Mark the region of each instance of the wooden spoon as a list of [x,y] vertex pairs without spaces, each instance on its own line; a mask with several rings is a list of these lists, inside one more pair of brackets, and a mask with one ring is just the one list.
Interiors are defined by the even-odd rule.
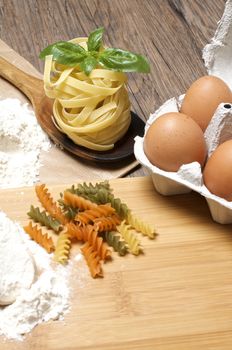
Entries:
[[53,102],[51,99],[47,98],[44,92],[43,80],[33,76],[21,70],[5,59],[0,56],[0,76],[7,80],[14,85],[28,97],[32,104],[36,116],[39,123],[43,129],[56,144],[77,156],[88,160],[100,162],[116,162],[133,156],[134,138],[137,135],[142,135],[144,130],[144,123],[136,114],[132,112],[132,122],[127,132],[123,138],[116,143],[114,149],[104,152],[91,150],[77,145],[64,134],[57,129],[52,120],[52,113]]

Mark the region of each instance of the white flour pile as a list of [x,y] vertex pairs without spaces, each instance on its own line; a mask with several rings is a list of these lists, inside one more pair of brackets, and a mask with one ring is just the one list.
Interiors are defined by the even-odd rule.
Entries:
[[34,114],[29,108],[27,104],[21,104],[20,100],[8,98],[4,100],[0,100],[0,188],[16,188],[16,187],[33,185],[38,179],[40,163],[39,155],[42,150],[47,151],[51,145],[47,136],[40,127]]
[[[7,306],[0,306],[0,335],[13,339],[21,340],[23,335],[29,332],[37,325],[42,322],[52,319],[61,319],[68,308],[69,289],[68,284],[69,268],[61,266],[56,267],[55,269],[51,267],[51,256],[28,236],[20,226],[20,225],[12,221],[2,212],[0,212],[0,266],[4,266],[4,260],[7,255],[12,256],[12,239],[14,240],[14,257],[8,265],[8,270],[0,269],[0,283],[5,286],[9,285],[9,274],[11,274],[11,281],[17,281],[17,283],[12,282],[11,286],[15,293],[16,300],[11,304]],[[29,259],[26,263],[24,258],[22,261],[20,254],[15,253],[15,252],[26,251],[34,262],[35,270],[35,278],[29,286],[25,287],[25,285],[19,285],[18,273],[28,275],[27,281],[31,279],[31,268],[28,269]],[[7,293],[7,287],[3,290]],[[16,270],[15,265],[18,265]]]

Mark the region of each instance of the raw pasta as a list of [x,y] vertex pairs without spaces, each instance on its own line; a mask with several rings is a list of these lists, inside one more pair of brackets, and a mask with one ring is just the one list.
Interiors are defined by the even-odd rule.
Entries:
[[92,225],[85,225],[81,227],[82,232],[82,236],[81,240],[85,242],[89,241],[92,245],[95,244],[96,239],[97,241],[98,233],[98,229]]
[[95,241],[93,242],[88,241],[84,244],[89,247],[91,246],[93,250],[94,251],[95,251],[101,260],[105,260],[111,257],[111,252],[108,247],[108,245],[104,242],[103,241],[102,237],[95,237]]
[[83,240],[89,243],[89,245],[91,245],[94,251],[96,251],[99,256],[102,260],[104,260],[110,257],[111,257],[111,252],[108,247],[108,246],[104,241],[103,243],[103,238],[98,236],[98,232],[95,227],[94,227],[91,225],[87,225],[83,235]]
[[49,252],[54,251],[54,259],[58,262],[64,264],[68,262],[72,245],[76,241],[85,242],[82,251],[90,270],[92,277],[103,276],[101,260],[106,261],[112,254],[110,246],[122,256],[129,252],[137,256],[142,250],[139,240],[133,228],[138,232],[140,232],[153,239],[156,233],[152,226],[133,215],[127,205],[121,202],[120,198],[115,198],[107,180],[94,185],[90,183],[79,184],[75,187],[73,186],[61,193],[61,197],[59,201],[60,206],[57,205],[45,185],[38,185],[35,187],[37,195],[43,207],[50,215],[38,208],[31,206],[30,210],[28,214],[32,219],[47,227],[51,227],[56,234],[61,229],[55,248],[52,239],[47,234],[43,234],[41,229],[37,225],[33,227],[31,222],[24,229],[33,239],[44,247]]
[[78,225],[73,222],[70,222],[65,225],[66,231],[69,235],[71,239],[75,239],[79,241],[82,241],[83,239],[83,227],[82,227]]
[[105,204],[101,205],[98,205],[96,208],[92,209],[86,210],[77,214],[75,218],[76,221],[82,224],[86,224],[94,222],[95,219],[100,217],[103,216],[108,216],[112,215],[115,211],[114,207],[113,209],[109,204]]
[[137,231],[140,232],[145,235],[152,239],[154,239],[154,238],[156,234],[155,230],[152,226],[147,223],[146,223],[136,216],[130,212],[129,212],[127,216],[127,223]]
[[61,232],[58,238],[54,254],[54,260],[62,264],[66,264],[68,260],[70,252],[71,247],[71,243],[69,235],[67,232]]
[[[53,61],[52,55],[46,56],[44,74],[44,86],[46,95],[54,100],[53,110],[54,122],[58,128],[77,144],[93,150],[105,151],[113,148],[115,142],[122,138],[131,124],[130,104],[127,90],[125,85],[127,81],[125,73],[105,69],[98,67],[91,72],[89,76],[85,75],[80,69],[79,65],[71,68]],[[87,47],[87,38],[77,38],[70,41],[80,45],[86,49]]]
[[114,248],[114,250],[118,252],[119,255],[124,256],[128,251],[126,243],[122,238],[118,231],[110,231],[105,233],[105,238],[107,243]]
[[128,214],[129,210],[126,204],[121,202],[120,198],[115,198],[113,194],[108,181],[104,181],[104,182],[97,183],[96,185],[92,185],[90,182],[88,185],[86,183],[82,184],[84,185],[78,184],[77,188],[73,186],[69,189],[66,190],[81,197],[88,199],[92,202],[99,204],[104,204],[109,203],[115,209],[118,214],[122,219],[126,218],[127,214]]
[[36,209],[33,205],[31,205],[30,210],[27,214],[28,214],[28,216],[36,222],[38,222],[43,226],[45,226],[52,229],[56,232],[58,232],[62,227],[61,223],[58,220],[54,219],[44,211],[39,211],[41,210],[37,207]]
[[95,209],[97,206],[97,204],[93,203],[90,201],[84,198],[72,193],[68,191],[65,191],[64,194],[64,203],[66,204],[70,204],[73,208],[77,208],[80,210]]
[[101,265],[100,258],[97,253],[97,252],[93,250],[93,247],[88,244],[88,245],[85,244],[81,249],[82,252],[85,258],[90,271],[92,277],[94,278],[98,276],[101,277],[103,277],[103,273]]
[[62,212],[61,210],[56,204],[53,200],[48,190],[44,184],[40,184],[42,185],[36,185],[35,187],[36,193],[42,205],[49,213],[52,217],[57,219],[63,224],[65,224],[68,220]]
[[98,228],[93,226],[94,225],[89,225],[79,226],[73,223],[68,223],[66,226],[67,231],[65,232],[70,235],[71,238],[75,238],[79,241],[81,241],[88,242],[97,253],[102,260],[104,260],[110,257],[111,256],[111,252],[108,247],[108,246],[104,241],[103,243],[103,238],[98,236]]
[[122,201],[118,198],[115,198],[112,194],[110,195],[109,196],[109,201],[112,207],[114,207],[119,216],[123,219],[125,218],[128,213],[129,210],[126,204],[121,202]]
[[59,204],[62,209],[63,212],[66,217],[69,221],[73,220],[78,212],[78,209],[76,208],[74,208],[68,204],[65,204],[63,198],[63,193],[60,193],[61,197],[58,201]]
[[88,185],[85,181],[83,184],[79,183],[75,188],[74,184],[68,191],[86,198],[87,197],[88,199],[88,195],[94,195],[99,192],[99,190],[103,189],[108,192],[112,192],[112,190],[110,187],[109,181],[105,180],[94,185],[90,182]]
[[37,225],[34,225],[34,227],[30,221],[29,224],[26,226],[24,226],[24,229],[26,233],[28,233],[31,238],[40,245],[49,253],[51,253],[55,249],[53,241],[51,237],[49,238],[47,233],[43,234],[41,229],[39,229]]
[[96,194],[89,194],[88,197],[90,200],[99,204],[101,204],[110,203],[112,207],[116,210],[117,214],[123,219],[127,216],[129,210],[126,204],[121,202],[122,201],[118,198],[115,198],[113,194],[108,191],[104,189],[100,189]]
[[113,208],[115,209],[118,214],[122,219],[126,217],[129,209],[128,208],[126,204],[121,202],[122,201],[118,198],[115,198],[114,195],[105,189],[101,189],[95,194],[89,194],[88,196],[89,200],[90,200],[98,204],[101,204],[110,203]]
[[118,232],[119,231],[126,242],[128,244],[129,250],[132,254],[137,255],[142,251],[139,240],[138,239],[135,233],[130,229],[130,225],[126,225],[125,221],[122,221],[120,225],[118,226],[117,227]]
[[94,219],[93,224],[97,227],[99,232],[108,231],[116,229],[116,224],[117,226],[120,222],[121,221],[119,217],[116,214],[111,216],[105,217],[101,217]]

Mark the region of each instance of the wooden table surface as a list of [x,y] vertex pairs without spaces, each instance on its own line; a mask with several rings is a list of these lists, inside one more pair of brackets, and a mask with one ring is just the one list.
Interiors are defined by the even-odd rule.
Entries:
[[[94,0],[0,0],[0,38],[30,62],[41,72],[43,71],[43,64],[38,57],[40,51],[49,44],[59,40],[68,40],[75,37],[88,35],[89,32],[100,26],[104,26],[105,30],[104,40],[107,45],[130,50],[147,56],[151,65],[151,73],[147,75],[134,73],[129,76],[129,86],[132,109],[144,120],[168,98],[184,93],[191,83],[196,78],[207,73],[202,58],[202,49],[209,41],[214,34],[218,21],[223,13],[225,0]],[[146,174],[146,170],[140,167],[135,170],[127,176],[137,176]]]

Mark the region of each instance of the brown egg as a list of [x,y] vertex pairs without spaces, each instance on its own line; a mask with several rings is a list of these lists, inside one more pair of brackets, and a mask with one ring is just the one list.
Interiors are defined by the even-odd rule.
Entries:
[[185,96],[181,107],[180,112],[185,114],[191,117],[199,124],[203,131],[206,129],[215,111],[220,103],[232,103],[232,94],[230,89],[225,82],[221,79],[217,77],[213,76],[203,76],[194,82],[187,91]]
[[203,166],[205,161],[207,151],[203,133],[198,124],[194,122],[192,118],[180,113],[175,112],[173,113],[167,113],[161,116],[157,119],[154,122],[149,128],[144,138],[144,151],[147,157],[153,165],[155,165],[159,168],[168,171],[177,171],[181,165],[197,161]]
[[210,192],[229,201],[232,201],[232,139],[219,145],[209,158],[205,166],[203,173],[203,177],[204,183]]

